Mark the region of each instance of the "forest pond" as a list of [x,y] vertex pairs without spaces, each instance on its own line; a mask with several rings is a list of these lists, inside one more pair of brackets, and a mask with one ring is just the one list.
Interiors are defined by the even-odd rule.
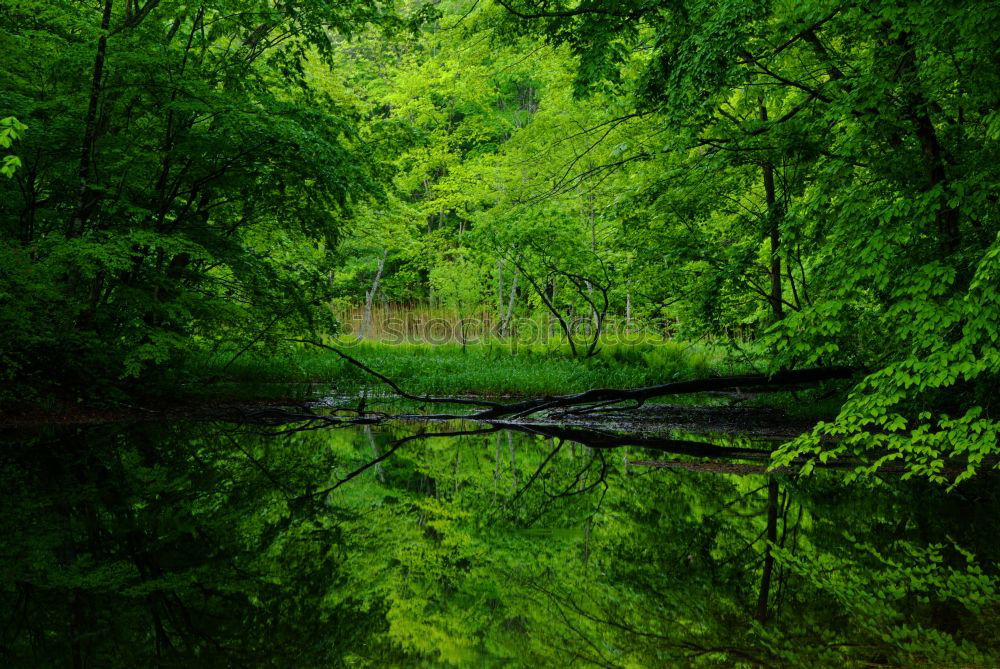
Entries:
[[909,652],[932,664],[988,665],[995,642],[989,613],[974,606],[990,585],[978,566],[996,563],[1000,528],[996,479],[986,474],[953,491],[886,473],[853,482],[849,469],[818,469],[810,477],[765,472],[760,455],[776,442],[723,431],[672,433],[636,440],[580,429],[571,434],[470,422],[400,422],[336,427],[321,423],[179,421],[53,427],[2,433],[3,523],[0,658],[5,666],[607,666],[813,666],[897,662]]

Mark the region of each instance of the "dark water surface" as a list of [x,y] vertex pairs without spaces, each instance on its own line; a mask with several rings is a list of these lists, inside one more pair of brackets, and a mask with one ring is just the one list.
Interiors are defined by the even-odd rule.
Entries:
[[[399,423],[341,428],[310,424],[273,426],[175,422],[119,424],[9,432],[0,437],[3,539],[0,554],[0,664],[15,667],[300,667],[373,666],[563,667],[752,666],[995,666],[998,613],[995,566],[1000,552],[997,481],[984,475],[952,492],[890,474],[850,483],[845,471],[824,470],[805,478],[763,474],[760,457],[734,458],[724,448],[769,448],[769,444],[723,434],[673,434],[664,445],[622,446],[602,435],[586,446],[566,438],[468,423]],[[706,461],[683,449],[684,440],[723,448]]]

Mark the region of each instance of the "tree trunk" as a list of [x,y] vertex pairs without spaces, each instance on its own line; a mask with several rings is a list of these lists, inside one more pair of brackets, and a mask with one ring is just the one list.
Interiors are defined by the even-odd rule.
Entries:
[[[762,164],[762,171],[767,213],[768,234],[770,241],[770,279],[771,283],[770,300],[773,316],[776,321],[783,319],[782,287],[781,278],[781,265],[779,253],[780,243],[780,223],[781,213],[777,204],[774,180],[774,167],[772,162],[768,157]],[[760,106],[760,120],[766,123],[768,119],[767,108],[761,99]]]
[[73,237],[82,233],[96,200],[89,183],[94,146],[97,134],[97,113],[107,49],[107,35],[110,27],[113,5],[113,0],[105,0],[101,25],[101,34],[98,41],[92,76],[90,96],[84,126],[84,133],[78,170],[79,188],[78,206],[70,227],[68,236]]
[[387,256],[387,249],[383,254],[379,261],[376,273],[370,290],[366,295],[366,300],[361,327],[357,339],[360,340],[364,338],[367,333],[371,320],[373,302],[378,290],[384,267]]
[[[546,312],[546,326],[544,343],[548,345],[548,339],[552,331],[553,317],[551,312]],[[556,298],[556,282],[554,277],[550,283],[550,294],[549,299],[554,306]]]
[[503,260],[498,258],[496,267],[497,275],[497,316],[500,321],[497,326],[497,334],[502,335],[501,326],[504,317],[503,292]]
[[631,335],[631,324],[632,306],[631,297],[630,293],[626,293],[626,327],[625,331],[626,335]]
[[905,92],[905,112],[915,126],[915,133],[923,155],[926,174],[926,182],[925,191],[931,191],[937,187],[941,189],[940,203],[935,214],[935,220],[940,248],[944,254],[949,254],[956,250],[960,241],[959,214],[958,209],[947,204],[950,187],[945,167],[944,152],[929,112],[930,104],[920,88],[920,80],[915,48],[909,44],[909,32],[902,31],[892,42],[901,50],[897,72],[908,77],[901,82]]
[[510,326],[512,318],[516,295],[518,274],[516,270],[513,274],[506,311],[501,322],[500,332],[501,336],[510,334]]

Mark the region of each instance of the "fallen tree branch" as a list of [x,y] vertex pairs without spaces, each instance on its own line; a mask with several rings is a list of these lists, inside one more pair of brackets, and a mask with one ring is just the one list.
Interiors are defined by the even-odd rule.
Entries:
[[770,390],[793,389],[803,385],[836,379],[846,379],[858,372],[858,368],[842,366],[799,369],[778,372],[772,375],[752,374],[705,378],[630,389],[598,388],[575,394],[539,397],[505,404],[480,399],[458,398],[444,398],[416,395],[406,392],[396,382],[333,346],[311,340],[289,339],[288,341],[312,345],[332,351],[346,361],[386,384],[401,397],[421,402],[464,405],[487,408],[466,417],[479,420],[488,420],[498,418],[521,418],[543,410],[592,405],[606,405],[626,401],[636,401],[636,409],[649,399],[665,396],[731,390]]
[[421,402],[470,405],[480,407],[502,407],[503,405],[499,403],[476,399],[452,398],[441,398],[429,396],[420,396],[409,393],[404,390],[390,378],[372,369],[366,365],[335,347],[323,343],[310,340],[293,339],[287,341],[312,345],[332,351],[346,361],[378,379],[390,387],[397,394],[404,398]]
[[495,405],[472,416],[477,419],[487,419],[514,416],[523,417],[541,409],[554,409],[599,403],[605,404],[630,400],[638,402],[636,408],[649,399],[672,395],[687,394],[735,389],[749,390],[791,387],[828,380],[851,378],[858,370],[852,367],[828,367],[783,371],[770,376],[759,374],[706,378],[631,389],[594,389],[576,394],[535,398],[503,405]]

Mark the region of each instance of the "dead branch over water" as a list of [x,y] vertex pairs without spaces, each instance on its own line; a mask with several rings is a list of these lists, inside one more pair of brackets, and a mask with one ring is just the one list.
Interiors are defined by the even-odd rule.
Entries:
[[549,412],[570,410],[577,415],[595,412],[625,402],[635,402],[633,409],[641,406],[648,400],[667,396],[733,390],[756,392],[773,392],[793,389],[830,380],[850,378],[859,372],[857,368],[840,366],[781,371],[771,375],[753,374],[713,377],[628,389],[598,388],[575,394],[537,397],[508,403],[466,398],[444,398],[416,395],[406,392],[396,382],[333,346],[316,341],[295,339],[290,341],[307,344],[331,351],[346,361],[389,386],[395,393],[404,398],[425,403],[430,403],[475,406],[483,409],[468,416],[453,416],[481,420],[508,418],[525,418],[541,411]]

